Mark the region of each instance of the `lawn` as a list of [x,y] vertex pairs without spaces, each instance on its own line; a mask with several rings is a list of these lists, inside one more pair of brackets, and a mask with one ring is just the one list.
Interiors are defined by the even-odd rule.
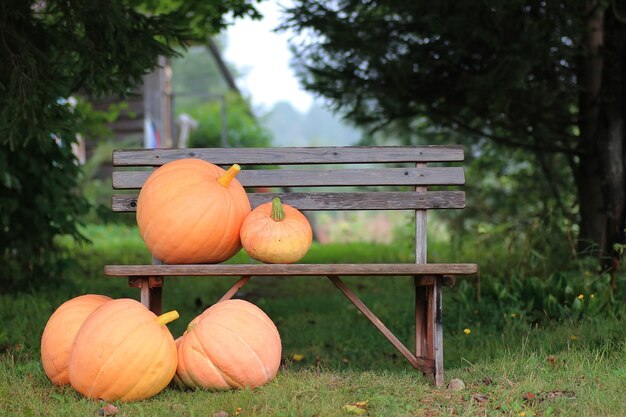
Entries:
[[[265,386],[254,390],[219,392],[185,391],[173,386],[149,400],[126,404],[115,403],[119,416],[212,416],[222,410],[232,416],[446,416],[450,415],[537,416],[625,416],[626,394],[626,330],[619,320],[606,315],[571,321],[548,322],[532,325],[512,312],[505,326],[492,326],[478,320],[459,305],[458,288],[447,289],[444,299],[444,345],[447,382],[456,377],[464,381],[465,390],[435,389],[428,379],[416,372],[325,278],[306,278],[259,278],[251,280],[240,295],[263,309],[277,324],[283,341],[283,364],[277,378]],[[102,268],[105,263],[148,262],[149,258],[135,229],[118,226],[95,226],[86,231],[94,243],[89,246],[78,246],[69,241],[60,242],[76,262],[73,273],[40,291],[0,297],[0,416],[37,416],[98,415],[105,403],[82,398],[71,389],[52,386],[43,372],[39,359],[39,340],[47,319],[57,306],[73,296],[88,293],[100,293],[115,297],[138,297],[138,291],[127,287],[125,280],[103,277]],[[409,279],[354,278],[345,280],[400,338],[410,344],[412,331],[411,310],[412,293]],[[165,283],[164,310],[177,309],[182,317],[169,326],[175,338],[181,334],[190,320],[214,302],[235,280],[231,278],[172,278]],[[313,246],[305,262],[368,260],[373,262],[394,261],[405,255],[402,249],[384,245],[345,244]],[[241,254],[233,261],[247,262]]]

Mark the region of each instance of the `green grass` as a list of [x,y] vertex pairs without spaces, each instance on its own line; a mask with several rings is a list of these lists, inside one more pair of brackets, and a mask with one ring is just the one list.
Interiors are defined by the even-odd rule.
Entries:
[[[552,357],[532,350],[510,352],[495,359],[486,359],[448,369],[447,378],[461,378],[467,386],[461,391],[434,388],[422,377],[409,369],[387,370],[369,370],[320,366],[295,367],[287,361],[276,379],[265,386],[252,390],[222,392],[184,391],[172,386],[149,400],[127,404],[117,404],[123,416],[210,416],[221,409],[234,415],[237,408],[242,408],[241,416],[350,416],[342,407],[366,400],[369,416],[468,416],[483,415],[506,416],[623,416],[626,397],[623,387],[626,376],[626,356],[623,349],[592,349],[582,346],[554,352]],[[18,416],[39,415],[43,416],[96,415],[103,402],[82,398],[70,388],[53,387],[46,378],[36,360],[18,360],[12,355],[5,354],[0,362],[0,411],[3,415]],[[541,331],[543,338],[553,337],[551,331]]]
[[[234,417],[236,408],[242,408],[240,416],[351,416],[343,406],[366,400],[369,416],[519,416],[621,416],[626,402],[626,330],[620,320],[596,317],[579,321],[530,326],[522,319],[510,318],[507,325],[499,329],[468,320],[464,310],[455,305],[455,288],[448,289],[444,298],[444,340],[446,379],[459,378],[465,382],[466,390],[435,389],[428,379],[413,370],[385,340],[325,278],[255,278],[243,290],[241,296],[260,306],[277,324],[283,341],[283,365],[275,381],[254,390],[220,392],[184,391],[172,386],[150,400],[120,405],[120,416],[211,416],[222,409]],[[136,229],[117,226],[88,227],[87,233],[94,242],[92,246],[76,246],[70,241],[62,242],[77,262],[75,271],[42,292],[0,296],[0,416],[40,416],[97,415],[103,403],[82,398],[70,388],[53,387],[48,381],[39,362],[39,340],[47,319],[57,306],[73,296],[88,293],[100,293],[115,297],[139,298],[137,290],[128,288],[125,279],[103,277],[102,266],[108,263],[150,262]],[[412,293],[409,279],[354,278],[345,280],[398,336],[410,346],[412,342]],[[164,309],[177,309],[182,317],[168,326],[175,337],[181,334],[190,320],[218,299],[233,282],[233,278],[181,278],[167,279],[165,287]],[[305,262],[393,261],[404,255],[396,247],[350,244],[313,246]],[[304,355],[298,363],[291,359],[294,354]],[[233,261],[248,262],[243,253]],[[468,336],[462,331],[468,327],[472,330]]]

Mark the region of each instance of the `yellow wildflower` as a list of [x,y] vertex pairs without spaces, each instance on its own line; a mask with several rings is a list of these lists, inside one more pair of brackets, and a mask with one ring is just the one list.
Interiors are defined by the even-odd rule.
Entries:
[[463,330],[466,335],[469,335],[471,333],[471,329],[467,328],[466,328]]
[[577,298],[581,300],[584,298],[584,294],[579,294]]

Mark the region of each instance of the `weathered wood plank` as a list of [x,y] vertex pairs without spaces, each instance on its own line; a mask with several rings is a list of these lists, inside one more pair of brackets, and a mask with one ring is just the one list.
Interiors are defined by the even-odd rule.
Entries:
[[428,356],[428,338],[427,331],[428,301],[428,292],[431,288],[419,285],[419,277],[415,277],[414,281],[415,285],[415,352],[416,356]]
[[251,164],[257,165],[290,164],[326,164],[408,162],[448,162],[463,161],[464,157],[462,145],[451,145],[449,146],[391,146],[369,147],[311,147],[261,148],[198,148],[176,149],[151,149],[117,150],[113,151],[113,166],[158,166],[177,159],[186,158],[199,158],[220,165],[237,163],[242,165]]
[[[399,210],[422,209],[449,209],[465,207],[465,193],[461,191],[430,191],[425,193],[405,192],[361,192],[357,193],[345,192],[332,193],[328,192],[294,193],[249,193],[248,197],[253,208],[270,201],[275,197],[280,197],[283,203],[291,205],[300,210],[310,211],[329,210]],[[137,201],[137,195],[122,194],[112,196],[112,211],[117,212],[129,212],[136,211]]]
[[433,286],[429,287],[431,292],[429,306],[429,322],[432,323],[432,335],[428,335],[431,337],[432,350],[432,354],[427,357],[434,359],[435,364],[434,377],[435,386],[442,387],[444,383],[443,328],[442,319],[442,287],[440,282],[435,282]]
[[344,276],[404,276],[427,275],[471,275],[477,272],[477,264],[441,263],[417,264],[412,263],[390,264],[381,263],[371,264],[362,264],[195,264],[173,265],[107,265],[104,270],[106,275],[123,277],[136,276],[327,276],[331,275]]
[[[464,170],[460,167],[434,167],[430,168],[397,168],[375,169],[323,169],[301,170],[243,170],[236,177],[244,187],[286,187],[309,186],[377,186],[400,185],[463,185],[465,181]],[[147,171],[116,171],[112,176],[114,189],[138,189],[142,187],[151,172]]]
[[444,276],[429,276],[425,275],[423,276],[419,276],[415,277],[414,283],[416,287],[421,287],[430,286],[434,285],[435,282],[439,282],[443,286],[454,286],[456,282],[455,276],[448,275]]

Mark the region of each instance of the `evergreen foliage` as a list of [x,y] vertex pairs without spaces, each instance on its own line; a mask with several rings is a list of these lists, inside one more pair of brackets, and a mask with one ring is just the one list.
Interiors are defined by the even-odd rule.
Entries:
[[96,96],[106,94],[127,95],[156,64],[158,55],[176,55],[174,48],[222,29],[232,17],[260,17],[252,3],[242,0],[221,1],[217,0],[137,0],[115,1],[74,0],[22,1],[0,0],[0,169],[0,285],[4,291],[52,281],[52,277],[59,277],[63,265],[62,256],[54,246],[54,236],[65,234],[80,238],[77,226],[79,217],[88,210],[86,199],[75,193],[81,172],[69,148],[77,134],[85,129],[91,117],[82,105],[74,108],[65,100],[73,94]]

